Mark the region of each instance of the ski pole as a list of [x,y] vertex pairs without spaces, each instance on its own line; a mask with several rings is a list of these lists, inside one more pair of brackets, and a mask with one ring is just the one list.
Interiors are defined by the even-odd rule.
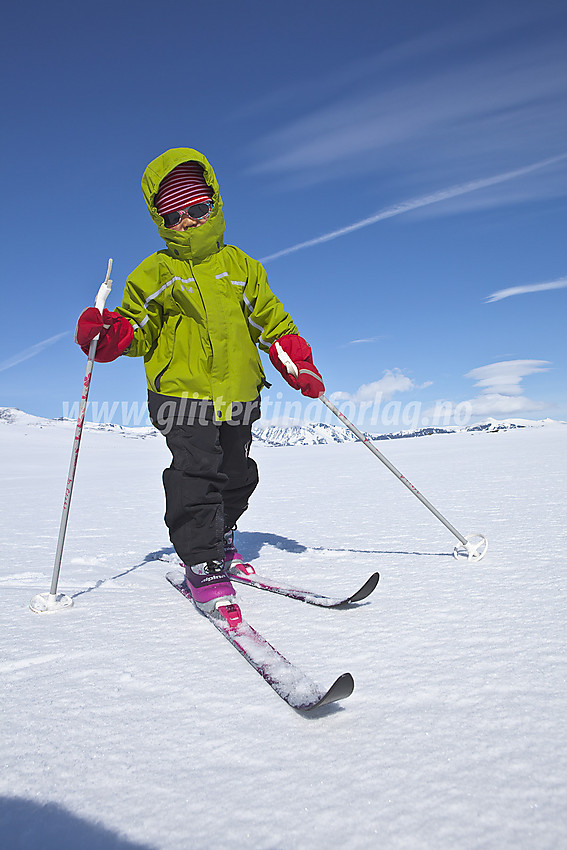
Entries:
[[[466,536],[462,535],[429,501],[376,447],[354,424],[350,422],[338,408],[322,394],[320,399],[358,438],[370,451],[384,463],[387,467],[445,526],[460,542],[462,546],[456,546],[452,554],[458,559],[466,557],[469,560],[479,561],[487,552],[488,542],[485,536],[481,534],[470,534]],[[472,538],[481,538],[474,544]]]
[[[488,541],[484,535],[477,533],[464,536],[427,500],[417,489],[373,444],[370,439],[353,424],[325,395],[321,394],[318,399],[347,426],[349,430],[385,465],[445,526],[460,542],[461,546],[455,546],[453,553],[454,557],[458,559],[465,558],[470,561],[477,561],[485,556],[488,546]],[[280,359],[290,373],[297,377],[299,372],[295,364],[277,341],[276,348]]]
[[[52,612],[58,608],[67,608],[73,605],[72,598],[64,594],[57,594],[57,589],[73,488],[88,398],[93,366],[99,335],[90,342],[87,365],[83,384],[83,388],[75,431],[61,520],[50,591],[34,596],[30,602],[30,609],[36,613]],[[98,291],[95,301],[95,306],[102,314],[106,300],[111,290],[112,282],[110,276],[113,260],[109,258],[106,276]]]

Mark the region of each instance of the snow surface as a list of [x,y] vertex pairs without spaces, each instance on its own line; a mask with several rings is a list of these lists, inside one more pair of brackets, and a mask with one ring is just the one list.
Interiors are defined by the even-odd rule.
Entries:
[[238,546],[262,574],[336,596],[354,590],[377,568],[383,577],[370,600],[349,610],[325,610],[238,585],[244,615],[278,649],[324,687],[345,670],[353,673],[357,689],[347,701],[304,716],[290,709],[163,577],[176,562],[163,523],[162,469],[170,462],[163,438],[129,439],[110,429],[84,431],[59,588],[74,597],[73,609],[37,616],[27,608],[32,595],[49,589],[73,434],[72,422],[44,428],[19,419],[0,423],[2,477],[1,644],[0,842],[6,850],[249,848],[264,850],[327,848],[403,850],[485,849],[548,850],[567,847],[565,600],[566,426],[452,434],[394,441],[383,447],[387,456],[462,533],[484,532],[491,542],[487,557],[476,565],[452,559],[453,537],[362,445],[352,443],[274,448],[258,444],[253,452],[261,468],[261,485],[240,524]]

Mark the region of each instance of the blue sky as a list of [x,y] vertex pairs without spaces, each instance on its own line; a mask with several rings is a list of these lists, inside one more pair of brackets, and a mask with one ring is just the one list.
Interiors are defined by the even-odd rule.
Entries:
[[[127,273],[162,244],[143,202],[139,180],[147,163],[169,147],[190,146],[205,152],[216,170],[225,204],[226,240],[265,262],[271,284],[310,343],[328,391],[355,421],[380,432],[427,423],[514,417],[567,419],[565,320],[567,304],[567,9],[563,2],[507,0],[466,4],[451,0],[380,2],[219,2],[209,4],[101,1],[96,4],[31,2],[3,13],[1,61],[3,65],[3,281],[5,316],[0,344],[0,403],[43,416],[62,416],[80,397],[86,359],[72,341],[77,315],[93,301],[110,256],[114,259],[112,306],[118,305]],[[96,419],[106,402],[115,422],[142,420],[146,394],[142,360],[123,358],[113,364],[96,364],[90,397]],[[265,397],[266,419],[287,414],[329,421],[320,403],[309,404],[287,387],[268,362],[266,368],[273,385]]]

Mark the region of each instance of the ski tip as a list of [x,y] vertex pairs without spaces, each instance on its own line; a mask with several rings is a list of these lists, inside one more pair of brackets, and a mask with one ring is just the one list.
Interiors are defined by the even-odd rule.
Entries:
[[354,681],[353,676],[349,673],[345,673],[338,677],[338,678],[324,695],[315,703],[307,707],[309,711],[349,697],[354,692]]
[[357,592],[356,592],[348,599],[348,603],[353,603],[361,601],[366,598],[375,590],[380,578],[380,574],[375,571],[368,579]]

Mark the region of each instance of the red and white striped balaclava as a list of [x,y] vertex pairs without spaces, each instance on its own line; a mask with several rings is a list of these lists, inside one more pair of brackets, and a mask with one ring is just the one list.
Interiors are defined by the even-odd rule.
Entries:
[[203,174],[203,168],[198,162],[190,161],[176,166],[160,183],[155,199],[155,203],[159,216],[187,208],[191,205],[204,202],[211,199],[213,195],[213,189],[206,184]]

